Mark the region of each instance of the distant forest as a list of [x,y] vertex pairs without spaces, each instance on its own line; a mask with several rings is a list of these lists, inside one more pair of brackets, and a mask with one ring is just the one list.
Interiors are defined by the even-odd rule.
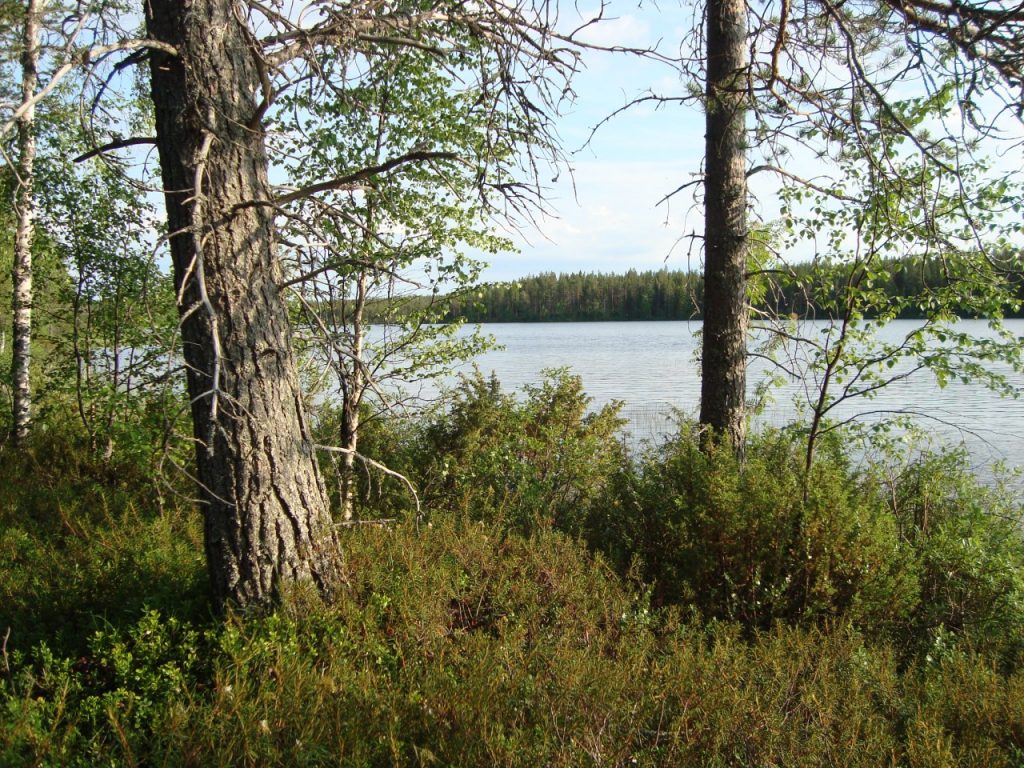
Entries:
[[[483,285],[474,292],[450,298],[446,321],[461,317],[470,322],[630,321],[699,319],[703,293],[702,279],[698,273],[666,270],[640,272],[631,270],[622,275],[578,272],[569,274],[542,273],[512,282]],[[812,275],[810,265],[797,265],[781,284],[773,279],[764,281],[757,304],[776,313],[828,317],[837,291],[828,287],[845,284],[850,272],[837,267],[827,278]],[[927,286],[935,290],[948,285],[941,260],[888,261],[875,275],[875,287],[894,297],[921,296]],[[919,308],[910,305],[899,313],[900,318],[923,317]],[[1022,317],[1020,308],[1004,307],[1005,317]],[[1017,294],[1024,298],[1023,289]]]

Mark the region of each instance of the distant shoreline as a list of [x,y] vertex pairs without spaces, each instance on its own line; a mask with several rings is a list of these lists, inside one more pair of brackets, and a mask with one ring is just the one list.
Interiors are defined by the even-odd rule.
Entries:
[[[397,307],[392,303],[370,304],[366,309],[371,321],[380,316],[400,317],[425,312],[437,322],[496,323],[702,321],[703,279],[699,273],[667,270],[638,272],[634,270],[624,274],[580,273],[564,274],[544,273],[508,282],[486,284],[445,295],[406,295]],[[1001,303],[978,304],[962,303],[942,293],[950,288],[949,278],[937,260],[921,263],[909,259],[882,263],[869,299],[848,308],[841,271],[827,279],[808,274],[787,275],[787,280],[773,284],[771,288],[753,286],[752,304],[770,316],[817,320],[829,314],[842,315],[849,309],[871,320],[891,310],[897,319],[924,320],[933,312],[947,312],[971,320],[979,310],[1003,311],[1006,318],[1023,317],[1024,312],[1016,308],[1024,305],[1024,273],[1005,287]],[[798,266],[797,272],[811,268]]]
[[[690,318],[659,318],[655,319],[645,318],[609,319],[532,319],[510,320],[473,320],[462,318],[465,323],[475,325],[515,325],[560,324],[636,323],[666,323],[703,322],[703,318],[698,316]],[[842,318],[810,317],[798,317],[791,320],[802,322],[840,322]],[[967,321],[992,321],[992,317],[979,317],[955,316],[952,322]],[[902,316],[893,318],[888,322],[897,321],[924,321],[930,319],[923,316]],[[1001,321],[1024,319],[1024,315],[1013,314],[998,319]],[[877,316],[865,316],[863,320],[878,320]]]

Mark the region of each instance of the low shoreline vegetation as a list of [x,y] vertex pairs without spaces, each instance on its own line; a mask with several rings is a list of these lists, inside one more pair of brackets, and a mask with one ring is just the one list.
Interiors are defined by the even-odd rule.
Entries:
[[[200,518],[180,477],[159,474],[160,436],[140,436],[106,461],[57,417],[42,425],[28,449],[0,448],[0,634],[6,633],[0,672],[0,765],[310,765],[1019,766],[1024,764],[1024,541],[1019,500],[1007,489],[979,484],[956,452],[858,465],[838,440],[823,448],[810,476],[804,477],[798,432],[766,432],[753,437],[742,466],[726,452],[701,452],[691,427],[637,457],[626,454],[614,405],[592,414],[578,379],[558,372],[516,399],[481,377],[464,380],[445,408],[408,422],[368,422],[362,450],[410,478],[422,498],[420,518],[401,482],[362,474],[360,516],[394,523],[340,528],[346,559],[345,585],[329,607],[297,596],[274,615],[214,617],[208,604]],[[322,411],[318,427],[327,440],[336,415]]]

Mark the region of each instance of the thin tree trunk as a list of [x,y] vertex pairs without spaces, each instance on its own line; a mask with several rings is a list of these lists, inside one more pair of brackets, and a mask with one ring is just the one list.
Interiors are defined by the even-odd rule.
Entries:
[[[12,337],[13,436],[16,443],[23,443],[29,435],[31,422],[31,382],[30,378],[33,292],[32,251],[35,212],[34,175],[35,144],[34,105],[30,105],[17,121],[18,135],[17,191],[16,196],[16,231],[12,279],[13,283],[12,306],[13,322]],[[39,0],[29,0],[26,12],[22,58],[22,102],[29,103],[36,91],[40,40],[40,20],[43,3]]]
[[347,521],[354,517],[354,506],[355,464],[360,422],[360,408],[366,385],[363,357],[365,338],[364,312],[367,299],[367,274],[364,270],[358,276],[354,311],[352,321],[352,355],[350,380],[346,384],[342,407],[342,424],[341,447],[348,451],[342,455],[341,505],[343,518]]
[[198,479],[205,516],[205,546],[214,599],[220,606],[266,607],[281,598],[281,589],[310,583],[328,597],[340,576],[340,556],[301,398],[286,304],[279,290],[282,274],[275,253],[272,210],[244,203],[270,198],[264,132],[253,96],[261,90],[252,47],[231,0],[147,0],[148,34],[177,48],[178,57],[154,53],[151,63],[152,92],[175,277],[181,299],[182,335],[192,409]]
[[747,205],[746,158],[746,6],[744,0],[709,0],[707,7],[706,34],[707,77],[706,94],[705,215],[705,268],[702,355],[702,381],[700,422],[718,436],[727,440],[735,452],[742,453],[745,435],[746,343],[748,312],[746,300]]

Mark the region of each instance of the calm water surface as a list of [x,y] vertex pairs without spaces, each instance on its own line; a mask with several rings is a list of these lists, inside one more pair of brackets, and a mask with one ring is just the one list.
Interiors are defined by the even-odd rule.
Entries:
[[[495,373],[505,389],[514,390],[541,380],[543,369],[566,366],[582,377],[585,389],[598,406],[613,400],[622,400],[635,438],[652,438],[665,429],[673,408],[694,416],[699,402],[700,381],[695,359],[700,321],[684,322],[489,324],[482,327],[503,347],[479,356],[474,363],[486,374]],[[870,411],[917,411],[924,415],[918,420],[937,440],[949,444],[966,444],[979,471],[1001,459],[1012,465],[1024,465],[1024,400],[1004,399],[979,385],[952,383],[941,389],[929,372],[923,371],[883,389],[874,399],[857,399],[838,407],[835,417],[882,418],[865,414]],[[804,381],[789,380],[772,392],[772,402],[759,421],[779,426],[792,420],[805,390]],[[893,321],[882,332],[890,339],[900,338],[916,325],[915,321]],[[766,364],[754,360],[748,378],[748,398],[758,382],[765,378]],[[979,335],[987,333],[985,321],[962,321],[960,328]],[[1024,319],[1005,323],[1015,336],[1024,338]],[[1024,393],[1024,377],[1013,373],[1010,381]]]

